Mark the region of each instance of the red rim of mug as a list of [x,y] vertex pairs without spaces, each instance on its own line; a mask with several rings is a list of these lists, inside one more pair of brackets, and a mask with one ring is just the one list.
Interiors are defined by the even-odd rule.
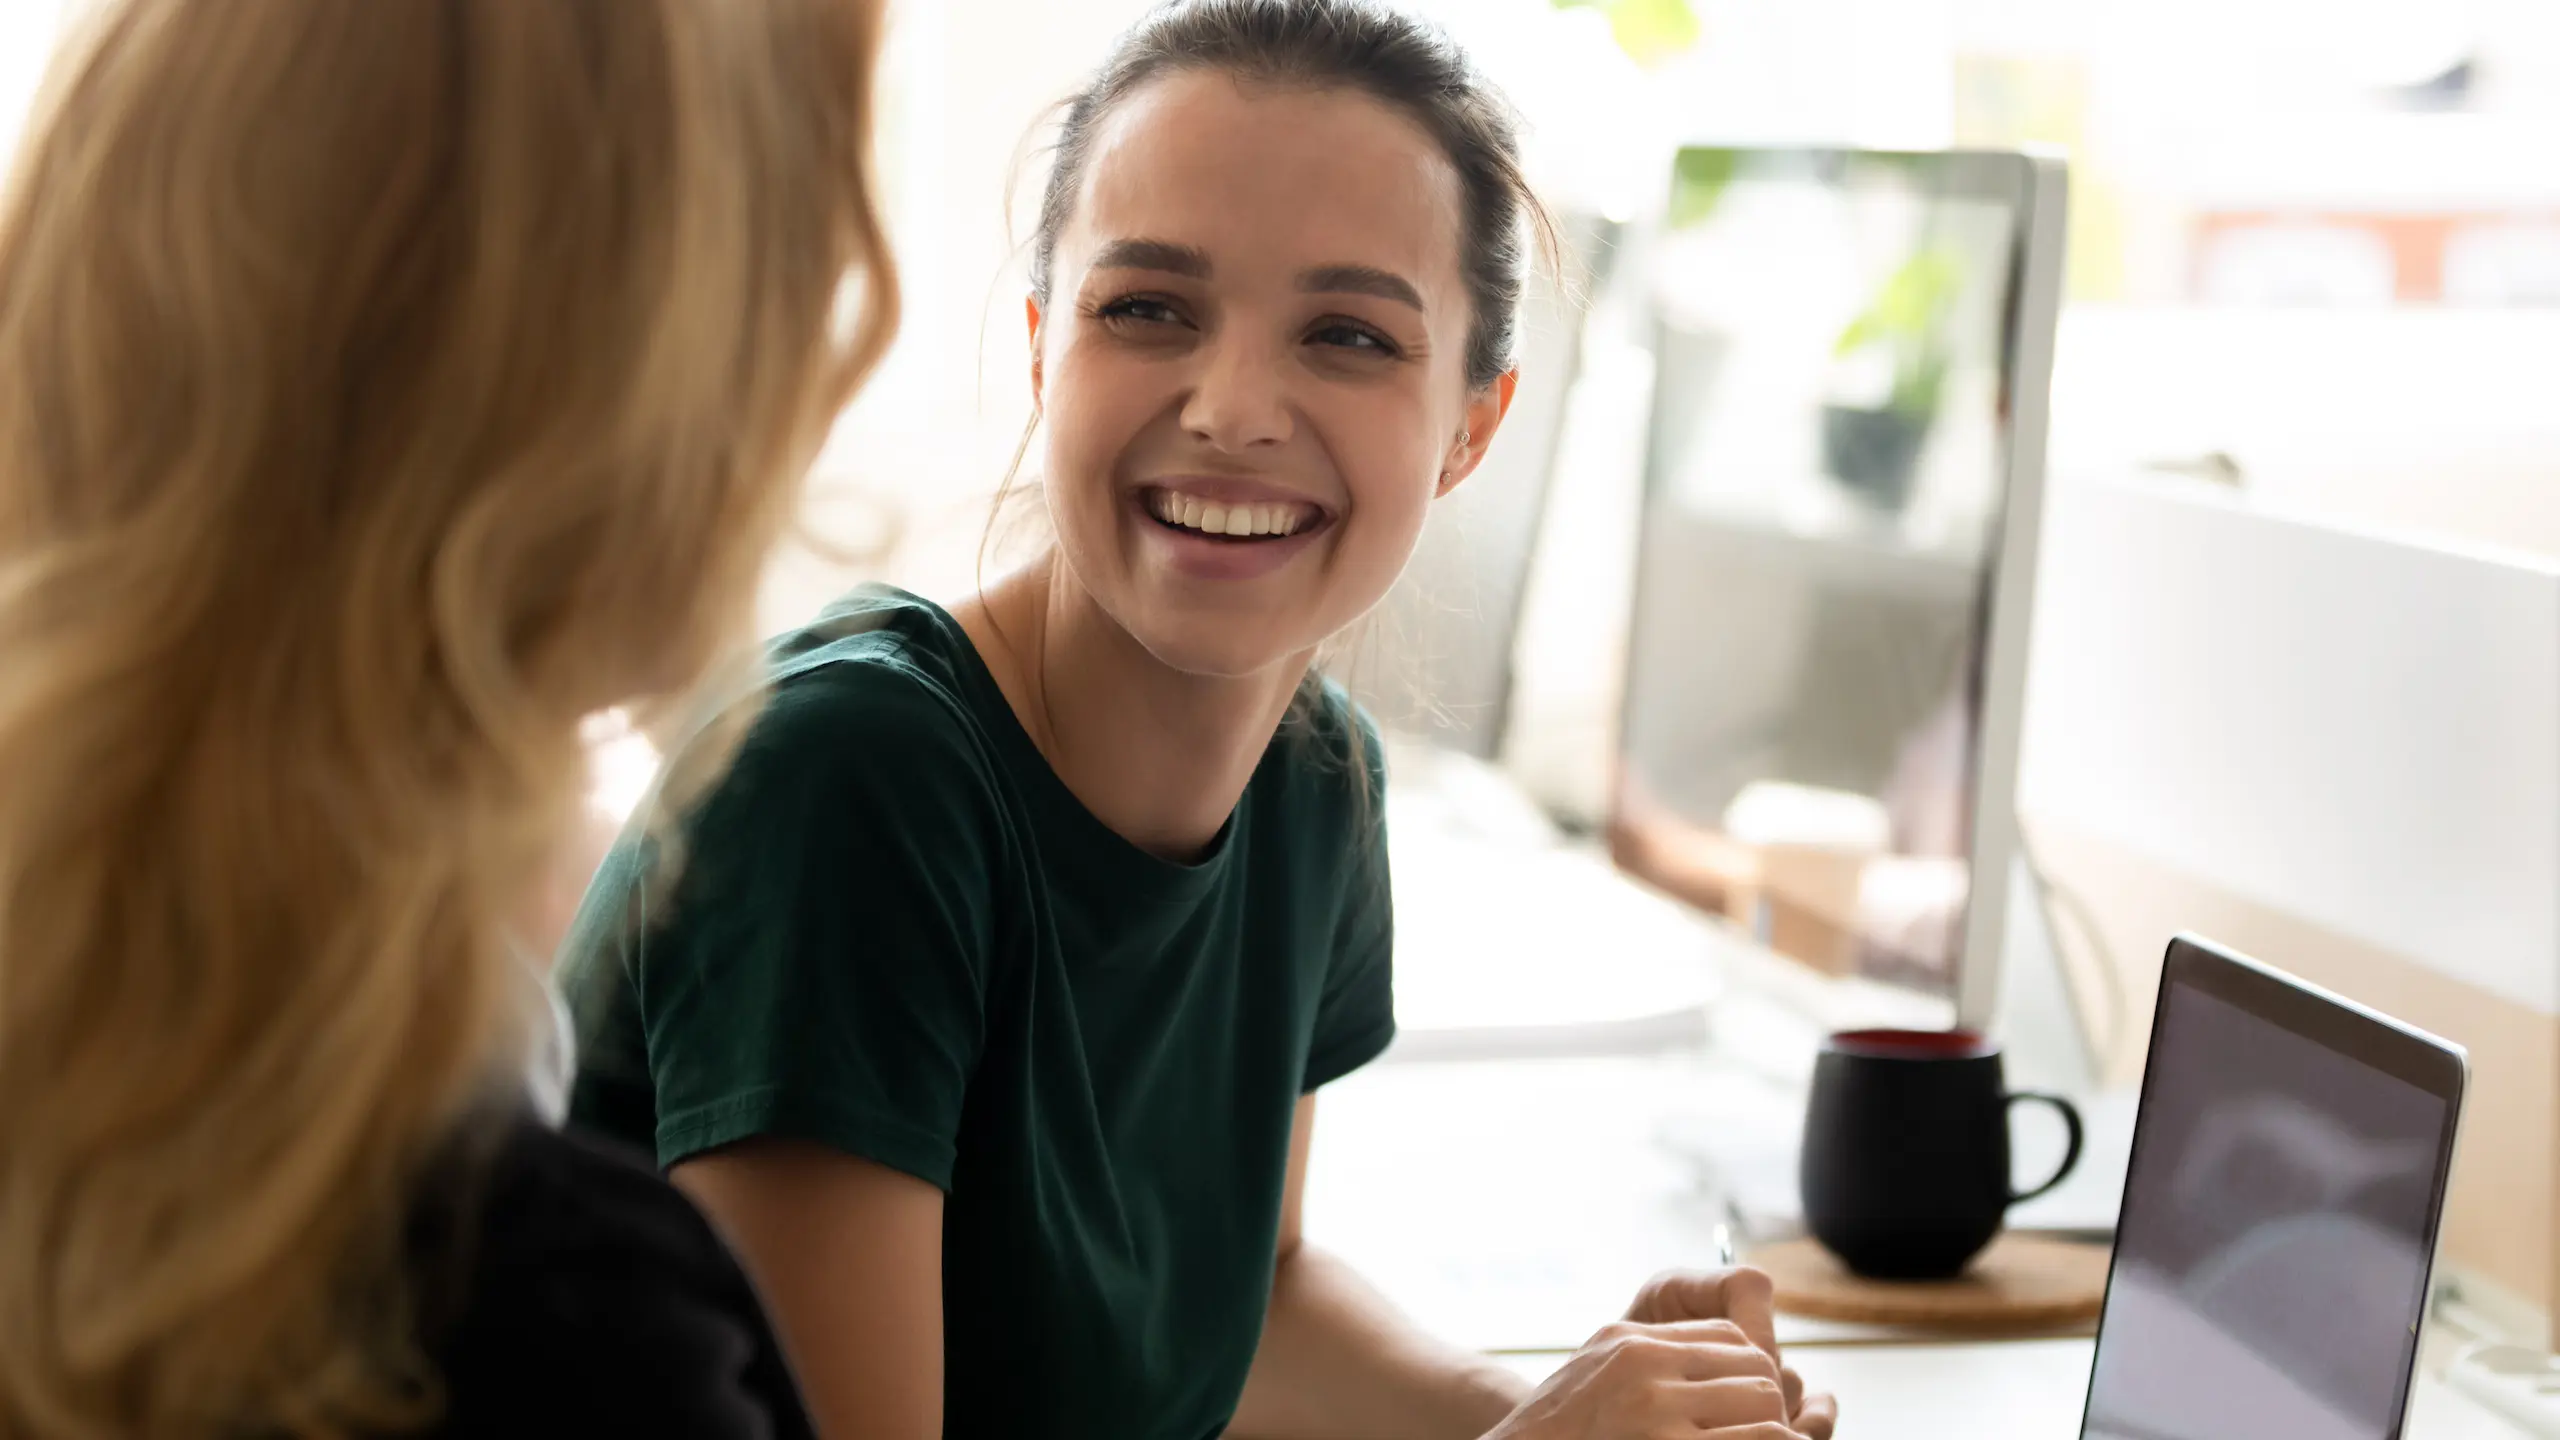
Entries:
[[1865,1058],[1914,1060],[1960,1060],[1988,1058],[1997,1054],[1999,1048],[1985,1037],[1969,1030],[1926,1031],[1878,1028],[1839,1032],[1829,1037],[1825,1048],[1833,1052]]

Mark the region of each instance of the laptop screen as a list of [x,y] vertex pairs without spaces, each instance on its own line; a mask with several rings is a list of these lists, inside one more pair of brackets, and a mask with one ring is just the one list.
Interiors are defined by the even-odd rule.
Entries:
[[2386,1440],[2399,1435],[2432,1256],[2439,1192],[2451,1131],[2448,1099],[2193,984],[2176,981],[2164,984],[2083,1431],[2090,1440]]

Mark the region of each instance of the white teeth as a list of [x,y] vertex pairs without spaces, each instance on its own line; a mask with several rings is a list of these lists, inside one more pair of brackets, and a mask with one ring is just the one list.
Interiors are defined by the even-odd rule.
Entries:
[[1211,535],[1238,538],[1291,535],[1302,529],[1310,517],[1299,506],[1273,503],[1226,505],[1168,491],[1157,491],[1148,499],[1149,513],[1165,523]]

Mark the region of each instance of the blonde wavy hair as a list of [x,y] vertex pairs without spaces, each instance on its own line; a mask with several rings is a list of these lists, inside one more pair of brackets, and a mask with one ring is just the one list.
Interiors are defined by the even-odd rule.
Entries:
[[820,439],[895,327],[895,290],[871,192],[870,93],[881,20],[871,0],[115,0],[91,7],[56,59],[0,212],[0,1436],[328,1436],[429,1423],[436,1405],[404,1252],[410,1196],[526,1054],[530,987],[505,927],[558,846],[583,788],[580,719],[609,707],[678,701],[747,637],[756,582]]

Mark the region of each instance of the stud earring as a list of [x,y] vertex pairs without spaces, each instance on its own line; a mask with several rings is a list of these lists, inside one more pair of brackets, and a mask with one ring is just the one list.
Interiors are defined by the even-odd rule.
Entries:
[[[1457,450],[1464,451],[1471,441],[1471,429],[1462,429],[1457,444]],[[1440,475],[1443,481],[1450,479],[1454,472],[1454,465],[1444,468]]]

